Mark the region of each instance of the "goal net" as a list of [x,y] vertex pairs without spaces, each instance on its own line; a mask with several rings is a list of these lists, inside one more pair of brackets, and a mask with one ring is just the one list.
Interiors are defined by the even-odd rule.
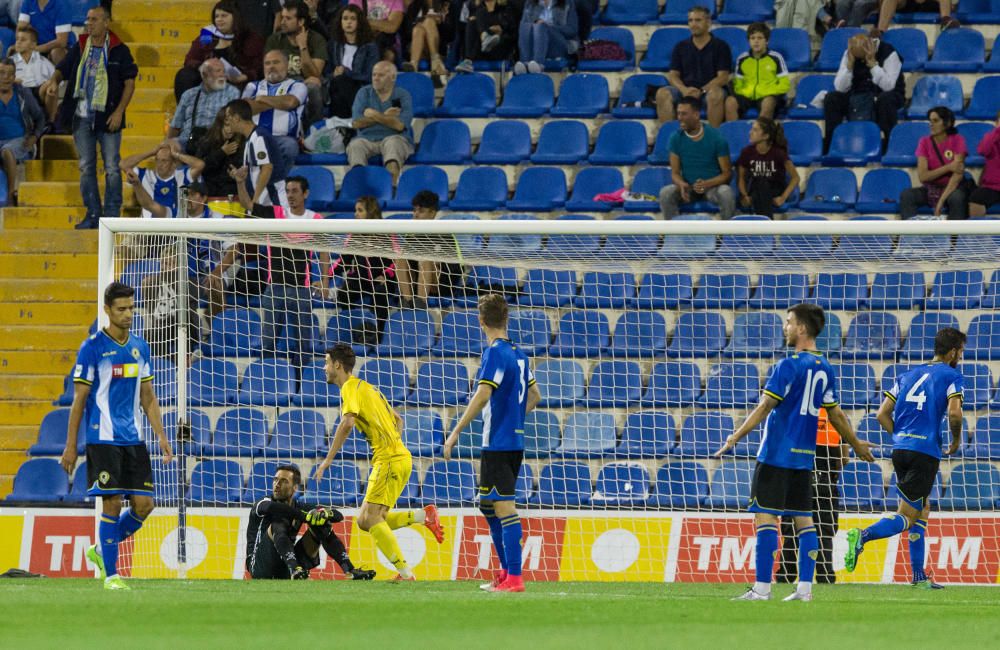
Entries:
[[[781,330],[787,308],[802,301],[819,304],[826,310],[826,326],[817,344],[838,370],[840,404],[861,438],[878,443],[877,463],[842,462],[836,438],[821,425],[814,492],[821,547],[817,580],[848,582],[909,581],[910,571],[906,536],[871,544],[853,575],[843,571],[846,530],[874,522],[899,503],[891,468],[891,440],[874,419],[883,393],[908,366],[931,360],[935,332],[948,325],[966,331],[964,442],[958,454],[944,459],[931,499],[927,569],[942,583],[995,582],[1000,565],[997,507],[1000,496],[1000,419],[990,412],[1000,356],[997,296],[998,222],[829,221],[817,216],[774,222],[748,217],[725,222],[684,220],[505,217],[491,221],[450,213],[430,222],[403,218],[103,220],[101,230],[99,285],[116,278],[137,288],[136,331],[152,344],[156,390],[177,460],[163,465],[148,424],[145,431],[154,457],[157,511],[123,551],[123,572],[132,576],[242,578],[248,505],[269,494],[276,466],[291,462],[301,470],[300,498],[341,508],[348,518],[335,527],[355,561],[389,578],[395,571],[353,521],[366,487],[370,450],[362,434],[354,431],[321,481],[313,478],[340,418],[338,388],[325,382],[324,351],[335,342],[349,342],[357,353],[356,375],[376,386],[404,419],[403,441],[414,455],[413,471],[397,508],[438,505],[447,536],[441,545],[420,524],[394,531],[419,580],[487,578],[498,565],[476,500],[482,421],[463,432],[452,460],[441,458],[442,443],[469,400],[485,341],[477,323],[476,300],[486,292],[503,293],[511,307],[509,336],[529,357],[543,400],[525,421],[525,458],[516,490],[524,526],[524,569],[528,580],[753,581],[754,526],[746,507],[761,430],[718,459],[712,456],[758,401],[773,365],[789,353]],[[794,537],[785,530],[778,577],[795,580]],[[343,578],[340,568],[324,555],[313,577]]]

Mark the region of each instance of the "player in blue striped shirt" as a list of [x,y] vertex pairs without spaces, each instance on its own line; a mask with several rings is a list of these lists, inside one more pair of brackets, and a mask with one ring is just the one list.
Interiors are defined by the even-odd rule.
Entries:
[[465,411],[444,444],[443,455],[448,460],[460,434],[481,411],[483,416],[483,445],[480,474],[480,509],[486,518],[502,570],[484,589],[505,592],[523,592],[524,587],[521,571],[521,550],[522,528],[515,504],[516,484],[524,452],[524,418],[541,400],[527,356],[507,338],[508,307],[502,295],[490,294],[479,299],[479,322],[488,341],[476,380],[478,386]]
[[715,455],[719,458],[766,419],[752,484],[749,511],[754,512],[757,535],[755,584],[739,600],[770,600],[775,555],[779,547],[778,517],[793,517],[798,543],[798,584],[795,592],[783,600],[811,601],[818,540],[812,517],[813,501],[812,475],[816,451],[818,415],[821,407],[827,410],[829,422],[862,460],[874,462],[869,443],[859,441],[837,401],[837,384],[834,369],[816,347],[816,338],[825,326],[825,314],[819,306],[802,303],[788,310],[784,326],[785,343],[794,348],[794,354],[778,362],[766,384],[758,405]]
[[[108,327],[100,329],[82,344],[73,373],[74,397],[70,413],[66,444],[60,464],[71,474],[77,459],[77,433],[82,421],[85,434],[89,489],[88,495],[102,497],[102,513],[98,529],[99,542],[87,550],[86,555],[100,569],[106,589],[130,589],[117,574],[118,543],[139,530],[153,509],[154,485],[149,453],[143,441],[140,405],[156,434],[165,463],[172,459],[172,450],[163,427],[158,402],[153,389],[149,346],[142,338],[130,332],[135,306],[133,288],[113,281],[104,292],[104,310],[109,319]],[[129,495],[132,507],[122,512],[122,495]]]
[[893,435],[892,460],[900,499],[897,513],[881,520],[863,530],[855,529],[848,531],[848,549],[845,559],[845,567],[850,573],[856,569],[858,558],[867,542],[892,536],[910,530],[908,537],[913,585],[931,589],[942,588],[926,576],[924,570],[926,529],[930,508],[929,497],[937,475],[944,443],[941,423],[946,412],[951,438],[947,454],[954,454],[960,447],[963,422],[962,411],[964,378],[956,367],[962,357],[967,336],[955,328],[944,328],[935,335],[935,355],[931,363],[918,365],[900,376],[886,395],[877,415],[878,421],[887,432]]

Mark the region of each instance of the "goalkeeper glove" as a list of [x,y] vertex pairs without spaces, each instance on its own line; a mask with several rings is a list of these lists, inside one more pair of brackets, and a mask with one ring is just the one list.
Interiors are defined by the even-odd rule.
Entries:
[[306,513],[305,518],[306,523],[311,526],[322,526],[327,523],[328,520],[332,518],[330,513],[324,507],[317,507]]

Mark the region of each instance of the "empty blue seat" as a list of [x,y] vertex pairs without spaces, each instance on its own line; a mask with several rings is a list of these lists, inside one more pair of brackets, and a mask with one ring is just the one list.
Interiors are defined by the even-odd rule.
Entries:
[[993,397],[994,385],[992,374],[989,366],[985,364],[964,363],[959,365],[958,369],[962,374],[964,378],[963,403],[967,408],[974,409],[988,408]]
[[[819,258],[827,255],[832,251],[834,242],[832,235],[781,235],[773,253],[778,257],[785,259]],[[827,221],[825,217],[818,215],[801,215],[790,218],[790,221]]]
[[268,359],[253,361],[244,372],[242,385],[237,397],[237,403],[247,405],[288,406],[295,391],[295,371],[285,359]]
[[716,8],[714,3],[709,2],[707,3],[703,0],[666,0],[663,12],[660,15],[660,22],[668,24],[687,24],[687,15],[693,7],[701,6],[709,10],[711,18],[716,16]]
[[996,22],[998,14],[993,7],[1000,7],[1000,3],[995,2],[995,0],[966,0],[966,2],[956,9],[956,17],[964,24],[992,24]]
[[884,370],[878,387],[879,393],[877,397],[879,402],[881,402],[885,392],[891,390],[897,379],[908,371],[911,365],[903,363],[888,364]]
[[574,180],[572,196],[565,203],[566,210],[593,212],[608,212],[617,207],[613,203],[595,200],[596,195],[616,192],[624,186],[624,181],[621,173],[618,168],[604,167],[586,167],[579,171]]
[[[49,412],[44,416],[39,428],[37,441],[28,450],[28,456],[61,456],[65,448],[68,431],[70,408],[60,408]],[[82,423],[77,433],[77,450],[79,455],[84,455],[86,444],[86,430]]]
[[927,75],[918,79],[913,91],[910,106],[906,113],[909,118],[925,119],[928,111],[937,106],[944,106],[950,109],[957,115],[962,112],[963,104],[963,93],[960,79],[951,75]]
[[532,162],[538,164],[572,164],[580,161],[587,156],[589,145],[589,136],[586,125],[576,120],[558,120],[545,123],[541,128],[535,152],[529,157]]
[[693,283],[691,275],[686,273],[666,274],[646,273],[639,284],[638,294],[632,305],[641,309],[673,309],[690,303],[693,297]]
[[629,120],[607,121],[601,128],[598,134],[593,153],[589,157],[589,163],[603,165],[632,165],[646,158],[648,146],[646,130],[641,122]]
[[325,335],[326,340],[332,344],[339,342],[352,343],[355,353],[363,356],[367,347],[362,341],[368,338],[367,332],[377,335],[377,323],[374,313],[367,309],[361,307],[347,310],[340,310],[328,320]]
[[570,270],[532,269],[528,271],[522,293],[518,300],[519,305],[542,307],[560,307],[570,305],[577,291],[577,284],[575,272]]
[[335,185],[333,174],[324,167],[316,166],[296,166],[289,172],[288,177],[299,176],[306,178],[309,185],[309,196],[306,201],[306,208],[317,211],[323,211],[332,209],[336,194]]
[[722,12],[718,15],[717,20],[724,24],[744,24],[768,20],[774,16],[774,0],[742,0],[738,2],[732,2],[726,3]]
[[968,359],[987,359],[991,360],[1000,359],[1000,314],[990,313],[984,313],[973,317],[967,332],[968,338],[965,354]]
[[176,401],[177,389],[177,369],[172,360],[153,356],[151,368],[154,377],[153,382],[153,387],[160,405],[172,405]]
[[[832,92],[834,88],[834,75],[809,74],[802,77],[795,86],[795,95],[794,100],[791,104],[788,113],[789,117],[795,119],[821,119],[823,115],[823,106],[813,106],[812,102],[820,92]],[[837,63],[839,67],[839,57]]]
[[332,505],[336,507],[355,507],[359,505],[362,499],[362,479],[358,467],[354,462],[345,460],[335,460],[318,481],[314,477],[310,480],[305,497],[311,501]]
[[651,90],[667,86],[667,81],[662,75],[654,74],[636,74],[625,79],[619,97],[618,104],[612,110],[612,115],[617,118],[647,119],[656,118],[655,106],[649,105],[648,100],[652,101],[655,97],[655,91]]
[[863,417],[857,428],[856,433],[859,439],[870,442],[878,446],[871,449],[873,455],[877,458],[891,458],[893,446],[892,435],[885,431],[878,422],[876,414],[870,413]]
[[694,510],[699,508],[709,493],[708,473],[703,465],[696,461],[675,461],[661,466],[657,473],[652,493],[646,506],[673,509],[687,509]]
[[788,155],[794,165],[803,165],[807,166],[821,157],[823,141],[822,132],[818,124],[806,121],[786,121],[783,125],[788,143]]
[[835,367],[839,384],[838,396],[840,405],[844,408],[868,408],[882,402],[876,391],[875,373],[873,369],[868,363],[844,363]]
[[209,341],[202,346],[203,353],[208,356],[243,357],[251,357],[258,356],[262,348],[261,333],[261,319],[257,312],[251,309],[228,308],[212,317],[211,333]]
[[[605,260],[614,263],[627,259],[645,260],[657,254],[657,249],[660,245],[660,237],[656,235],[608,235],[600,254]],[[615,218],[615,221],[654,221],[654,217],[648,215],[626,214]]]
[[882,156],[882,164],[888,166],[912,167],[917,164],[916,149],[920,139],[925,136],[929,135],[929,127],[927,122],[921,121],[908,121],[897,124],[891,131],[885,155]]
[[408,369],[404,361],[396,359],[389,359],[373,358],[367,360],[362,364],[357,373],[359,378],[377,387],[391,404],[401,404],[405,402],[410,392],[410,378]]
[[608,111],[610,95],[607,79],[600,74],[582,73],[568,75],[561,83],[557,102],[551,111],[551,115],[555,117],[574,117],[593,118],[600,114]]
[[1000,76],[980,77],[976,82],[969,104],[965,111],[965,116],[969,119],[994,120],[1000,107]]
[[423,408],[412,408],[404,410],[401,414],[403,421],[403,432],[402,439],[404,444],[414,456],[439,456],[443,442],[443,429],[441,417],[435,410]]
[[506,202],[508,193],[508,184],[506,176],[502,169],[495,167],[469,167],[462,171],[454,196],[450,203],[451,210],[482,210],[487,211],[499,209]]
[[983,72],[994,73],[1000,71],[1000,50],[997,49],[995,38],[994,41],[990,57],[984,64],[982,68]]
[[235,365],[231,362],[220,359],[198,359],[191,367],[188,372],[189,404],[193,406],[211,406],[235,403],[238,391],[238,382],[239,376]]
[[906,341],[900,353],[900,358],[916,361],[929,360],[934,356],[934,339],[938,331],[945,327],[951,327],[958,328],[958,320],[954,315],[946,312],[928,312],[920,312],[914,317],[909,326]]
[[427,468],[421,488],[421,499],[424,503],[436,505],[440,507],[455,507],[472,505],[476,498],[477,492],[477,477],[474,467],[470,462],[462,460],[439,460],[434,462]]
[[590,458],[613,454],[617,441],[615,419],[613,414],[593,411],[572,413],[565,420],[563,424],[562,442],[555,453],[559,455]]
[[812,295],[812,301],[825,309],[832,309],[853,311],[858,309],[866,303],[869,295],[869,289],[866,275],[858,273],[819,273]]
[[618,272],[613,273],[603,272],[587,272],[582,281],[580,295],[575,298],[575,306],[585,308],[623,309],[629,300],[635,296],[636,283],[634,275],[630,273]]
[[[73,477],[69,491],[66,495],[62,497],[62,502],[67,503],[78,504],[93,503],[94,497],[88,496],[87,493],[89,486],[87,479],[87,463],[84,459],[77,467],[73,473]],[[156,484],[156,479],[154,476],[154,487]]]
[[277,417],[273,431],[264,454],[271,457],[315,457],[327,453],[326,444],[327,427],[325,418],[321,412],[310,409],[283,410]]
[[648,42],[646,52],[639,64],[640,69],[646,71],[665,71],[669,70],[672,52],[677,43],[690,37],[690,31],[684,28],[673,27],[658,29],[652,33]]
[[811,59],[811,46],[809,34],[803,29],[794,27],[782,27],[778,28],[772,28],[769,43],[769,48],[781,54],[789,71],[793,72],[809,70],[812,66]]
[[674,121],[670,122],[666,122],[660,126],[651,152],[648,159],[651,165],[669,165],[669,141],[673,134],[679,130],[678,122]]
[[881,131],[876,123],[869,121],[850,121],[839,124],[834,130],[828,154],[822,158],[822,164],[830,166],[864,166],[879,159],[881,154]]
[[512,341],[515,341],[519,348],[530,356],[544,353],[547,349],[551,342],[551,325],[547,315],[542,310],[520,309],[510,311],[508,325],[508,333]]
[[838,485],[841,503],[846,510],[881,511],[885,497],[885,493],[881,468],[876,464],[861,463],[855,462],[844,467],[841,472]]
[[255,462],[250,470],[245,488],[240,499],[244,503],[254,503],[262,498],[271,497],[273,481],[279,465],[284,464],[283,461],[271,460]]
[[412,159],[413,163],[426,164],[464,164],[471,158],[471,137],[468,126],[461,120],[442,119],[428,122],[421,134],[417,150]]
[[540,406],[550,408],[572,406],[584,398],[585,389],[584,374],[580,364],[571,360],[551,360],[543,362],[536,367],[534,373],[541,396]]
[[378,354],[384,356],[402,356],[428,354],[435,342],[436,325],[433,318],[427,310],[401,310],[392,314],[386,322],[385,329],[378,347]]
[[566,179],[562,169],[554,167],[530,167],[523,170],[520,175],[513,198],[508,201],[507,205],[509,209],[521,211],[551,211],[563,205],[566,201],[567,191]]
[[442,104],[435,112],[438,117],[485,117],[491,114],[496,108],[496,87],[492,77],[482,73],[471,73],[452,76],[445,88]]
[[267,444],[267,438],[270,427],[266,416],[260,410],[247,407],[236,407],[223,412],[216,424],[211,444],[201,446],[200,454],[205,456],[248,457],[261,457]]
[[604,465],[598,473],[592,502],[596,504],[624,506],[635,506],[644,505],[649,496],[650,490],[650,479],[648,473],[643,465],[629,462],[613,462]]
[[750,502],[750,487],[756,461],[739,460],[731,462],[723,462],[717,467],[712,475],[709,496],[704,500],[704,505],[712,509],[727,510],[744,510]]
[[701,375],[698,365],[692,362],[678,362],[672,361],[655,363],[651,371],[646,390],[641,399],[643,406],[652,407],[684,407],[692,405],[701,395]]
[[757,403],[760,391],[759,374],[755,364],[740,362],[729,362],[712,365],[706,380],[705,392],[697,401],[698,405],[707,408],[749,408]]
[[624,60],[602,59],[581,59],[578,63],[577,68],[582,71],[593,72],[615,72],[634,69],[636,48],[632,32],[628,29],[617,27],[599,27],[592,30],[588,38],[595,40],[605,40],[615,42],[624,50],[625,56]]
[[1000,471],[989,463],[985,462],[967,462],[959,464],[953,468],[949,478],[949,482],[945,495],[940,501],[940,508],[944,510],[994,510],[1000,492],[997,487],[1000,483]]
[[902,60],[902,71],[907,72],[915,71],[923,69],[928,59],[928,38],[922,30],[915,28],[894,28],[885,32],[882,36],[883,41],[893,46]]
[[902,191],[911,187],[911,183],[909,175],[905,170],[882,168],[869,170],[864,176],[855,209],[858,213],[899,213],[899,199]]
[[548,457],[559,446],[561,439],[561,429],[558,416],[554,412],[536,409],[525,415],[525,457],[532,458]]
[[[457,458],[480,458],[482,449],[483,439],[483,422],[482,415],[477,415],[470,424],[461,431],[453,453]],[[456,413],[447,431],[451,431],[461,418],[462,413]]]
[[837,213],[851,210],[857,199],[857,183],[853,171],[846,169],[818,169],[811,172],[808,178],[805,191],[799,204],[800,209],[813,212],[833,212]]
[[429,117],[433,115],[435,106],[435,90],[431,78],[424,74],[415,72],[411,73],[405,72],[399,72],[395,81],[397,86],[408,91],[411,96],[414,117]]
[[621,438],[616,450],[616,455],[621,458],[637,459],[642,458],[663,458],[669,453],[675,442],[675,427],[672,415],[664,411],[641,411],[630,413],[626,419]]
[[601,21],[606,24],[615,25],[621,24],[640,25],[657,21],[659,9],[657,0],[608,0],[601,15]]
[[760,274],[754,293],[750,299],[750,306],[757,309],[784,309],[807,300],[809,289],[809,280],[808,275],[799,273],[791,273],[787,274]]
[[[980,306],[984,309],[995,309],[1000,307],[1000,269],[993,271],[989,284],[986,288],[986,292],[982,299]],[[977,248],[983,245],[981,242],[977,242]]]
[[412,199],[419,192],[425,190],[431,191],[439,197],[439,204],[443,207],[448,205],[449,187],[447,173],[442,169],[432,166],[418,166],[405,169],[400,176],[394,199],[388,201],[386,207],[393,210],[410,210],[412,206]]
[[511,292],[516,291],[520,283],[518,276],[517,269],[507,266],[501,267],[480,265],[472,268],[469,278],[470,285],[499,292]]
[[943,31],[935,41],[932,59],[925,64],[924,69],[928,72],[977,72],[985,61],[985,40],[981,32],[968,28],[959,28]]
[[849,359],[889,359],[894,357],[900,346],[900,329],[898,320],[895,315],[890,312],[866,312],[859,312],[852,321],[843,347],[840,352],[842,358]]
[[[542,248],[542,236],[537,234],[492,234],[486,248],[487,253],[496,258],[507,259],[518,259],[532,257],[540,252]],[[500,217],[500,221],[536,221],[537,217],[530,214],[508,214]]]
[[13,491],[6,497],[6,501],[22,501],[57,502],[69,493],[69,476],[57,460],[48,458],[35,458],[24,462],[19,467],[13,483]]
[[675,326],[672,339],[667,350],[668,357],[705,357],[709,358],[717,356],[726,345],[726,327],[724,318],[720,313],[707,311],[694,311],[682,313]]
[[704,411],[693,413],[686,418],[681,429],[679,442],[673,453],[680,456],[689,457],[702,457],[707,458],[713,456],[724,443],[726,439],[734,430],[734,425],[732,417],[722,412]]
[[863,33],[862,28],[852,27],[845,27],[828,31],[823,38],[820,51],[814,66],[815,70],[832,72],[837,70],[847,48],[848,42],[853,36]]
[[574,461],[556,461],[545,465],[540,472],[538,484],[538,491],[535,498],[536,504],[544,506],[580,506],[589,505],[591,501],[591,477],[589,468],[586,463]]
[[777,314],[770,312],[748,312],[737,315],[734,324],[732,337],[729,344],[723,351],[723,355],[728,357],[765,358],[771,358],[784,348],[785,342],[782,330],[782,320]]
[[[518,120],[496,120],[488,123],[484,129],[478,149],[472,158],[477,165],[502,164],[518,164],[528,159],[531,148],[531,140],[530,129],[526,123]],[[503,191],[503,198],[506,198],[507,183],[504,176]],[[460,209],[476,209],[466,206],[460,206]],[[477,168],[468,168],[463,173],[471,171]],[[462,200],[476,196],[469,197],[462,196]],[[456,199],[460,198],[456,189]],[[519,79],[526,75],[522,75],[514,78]],[[461,177],[458,184],[461,185]]]
[[[727,234],[722,236],[719,249],[715,252],[718,259],[763,259],[772,257],[776,244],[775,236],[769,235],[757,235]],[[732,218],[733,221],[757,221],[766,222],[771,220],[767,217],[760,215],[739,215]]]
[[[962,448],[962,456],[969,459],[988,460],[1000,460],[1000,416],[990,414],[977,419],[975,428],[974,437],[971,442],[966,442]],[[947,417],[942,420],[942,440],[949,441],[950,437],[948,430]],[[967,435],[967,427],[964,431]]]
[[713,274],[709,273],[702,275],[692,300],[694,307],[701,309],[716,309],[720,308],[737,309],[747,305],[750,295],[750,277],[744,273]]
[[441,339],[439,345],[433,350],[434,354],[442,356],[475,356],[480,354],[485,347],[486,342],[478,322],[478,313],[473,310],[457,310],[446,313],[442,320]]
[[641,169],[636,173],[632,180],[631,192],[635,194],[644,194],[654,198],[650,200],[631,200],[625,202],[624,209],[629,212],[636,212],[651,213],[659,211],[658,194],[665,185],[671,184],[669,168],[648,166]]
[[743,148],[746,147],[749,141],[749,132],[753,124],[752,120],[738,120],[740,121],[725,122],[719,127],[719,131],[726,141],[729,147],[731,161],[735,161],[739,156]]
[[995,125],[988,122],[962,122],[964,123],[957,125],[958,133],[965,139],[968,152],[965,162],[965,166],[981,166],[985,164],[985,158],[977,153],[977,149],[983,137],[993,129]]
[[196,504],[219,505],[239,503],[242,495],[243,481],[242,470],[240,464],[234,460],[208,459],[199,462],[195,465],[187,495],[188,500]]
[[[559,235],[553,234],[548,236],[545,248],[545,255],[550,258],[565,259],[577,259],[582,255],[593,255],[599,251],[601,243],[601,235]],[[565,221],[595,221],[593,216],[581,214],[568,214],[559,216],[556,220]]]
[[[842,235],[839,239],[837,254],[843,259],[850,259],[856,261],[880,261],[893,254],[893,237],[886,235]],[[861,215],[850,219],[852,221],[884,221],[885,217],[873,215]]]
[[528,117],[535,118],[540,117],[551,109],[555,100],[555,94],[553,80],[546,74],[522,74],[511,78],[504,89],[504,94],[502,102],[496,109],[496,115],[503,117]]
[[333,205],[333,210],[352,211],[357,199],[363,196],[373,196],[382,206],[392,198],[392,175],[386,168],[377,166],[358,166],[348,170],[341,182],[341,188],[337,199]]
[[292,403],[298,406],[315,407],[334,407],[340,404],[340,390],[335,384],[327,383],[324,362],[319,361],[308,364],[302,368],[298,391],[292,397]]
[[872,283],[868,303],[868,307],[872,309],[919,309],[923,307],[926,290],[925,278],[922,272],[903,272],[877,273]]
[[641,358],[660,357],[664,355],[667,343],[667,330],[666,323],[662,315],[653,311],[625,311],[616,323],[609,351],[613,356],[622,357],[637,357]]
[[467,369],[464,363],[457,361],[433,361],[422,364],[419,368],[416,375],[414,388],[408,399],[409,403],[420,406],[453,406],[466,403],[468,399],[470,382]]
[[610,330],[607,317],[599,311],[585,310],[573,310],[566,313],[560,318],[558,330],[555,340],[549,350],[549,354],[553,356],[580,357],[588,357],[599,356],[605,353],[610,341]]
[[642,372],[638,363],[629,361],[600,361],[593,369],[584,402],[586,406],[595,407],[626,407],[636,404],[640,399],[642,392]]
[[740,55],[749,49],[748,41],[745,28],[739,27],[716,27],[712,32],[712,36],[726,42],[730,49],[733,65]]
[[826,323],[824,328],[817,340],[817,349],[828,355],[838,354],[842,344],[842,329],[840,319],[838,315],[827,311],[826,316]]

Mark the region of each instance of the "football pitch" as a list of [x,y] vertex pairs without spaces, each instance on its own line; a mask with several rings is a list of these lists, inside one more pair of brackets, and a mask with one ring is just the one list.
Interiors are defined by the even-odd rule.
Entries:
[[744,585],[585,583],[532,583],[524,594],[487,594],[471,582],[390,583],[136,580],[131,592],[104,592],[97,580],[69,579],[0,580],[0,601],[3,605],[0,646],[8,648],[197,648],[316,647],[443,648],[608,648],[631,650],[638,648],[826,648],[999,647],[1000,639],[1000,591],[987,587],[951,587],[937,592],[917,591],[907,586],[816,585],[813,603],[779,601],[793,589],[790,585],[775,585],[775,602],[732,602],[728,599],[743,592]]

